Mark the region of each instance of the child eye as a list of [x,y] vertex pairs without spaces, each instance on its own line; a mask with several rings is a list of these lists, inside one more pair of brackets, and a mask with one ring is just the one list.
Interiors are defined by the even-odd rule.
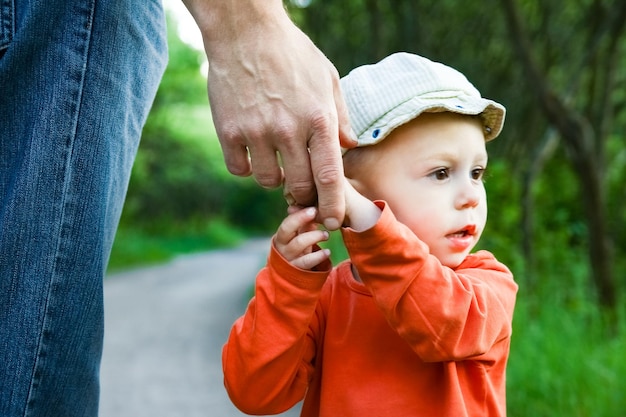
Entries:
[[430,176],[435,179],[440,181],[443,180],[448,179],[450,175],[450,172],[448,168],[439,168],[431,173]]
[[485,168],[480,167],[478,168],[474,168],[471,172],[471,178],[474,180],[482,180],[484,176],[485,170]]

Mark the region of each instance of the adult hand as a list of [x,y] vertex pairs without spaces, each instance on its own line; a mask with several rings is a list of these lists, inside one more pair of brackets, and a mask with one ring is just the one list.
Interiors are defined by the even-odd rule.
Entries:
[[339,228],[344,217],[343,178],[340,145],[349,148],[355,146],[355,137],[350,127],[347,109],[341,94],[337,70],[302,31],[297,28],[288,17],[280,0],[255,1],[187,0],[186,3],[202,30],[209,63],[208,88],[214,122],[223,151],[226,164],[231,173],[241,176],[253,174],[260,185],[271,188],[283,185],[288,202],[302,206],[318,205],[320,220],[331,230]]

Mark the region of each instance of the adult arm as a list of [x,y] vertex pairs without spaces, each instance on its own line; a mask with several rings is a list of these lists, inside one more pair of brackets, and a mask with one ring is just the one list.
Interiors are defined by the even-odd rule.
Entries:
[[183,0],[201,30],[209,63],[208,88],[213,117],[228,169],[233,174],[243,176],[253,174],[260,185],[273,188],[284,182],[285,194],[290,202],[303,206],[317,205],[323,222],[330,230],[339,228],[344,215],[343,180],[340,146],[351,147],[355,145],[354,136],[350,127],[347,108],[341,95],[337,70],[307,36],[294,25],[287,15],[281,0],[256,1],[252,0]]

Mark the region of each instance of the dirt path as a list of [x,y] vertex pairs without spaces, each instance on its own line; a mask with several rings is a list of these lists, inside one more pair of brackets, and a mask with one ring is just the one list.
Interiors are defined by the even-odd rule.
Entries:
[[[102,388],[100,417],[226,417],[245,416],[232,406],[222,385],[221,349],[233,321],[244,311],[249,290],[258,269],[264,263],[268,246],[268,240],[249,241],[240,248],[183,257],[165,265],[111,275],[105,281],[106,330],[101,375]],[[300,415],[297,407],[282,416],[294,417]]]

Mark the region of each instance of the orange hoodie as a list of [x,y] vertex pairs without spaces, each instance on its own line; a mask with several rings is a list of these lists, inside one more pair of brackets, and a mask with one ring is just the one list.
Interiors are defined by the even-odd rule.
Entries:
[[[348,229],[341,230],[351,259],[332,269],[328,262],[318,272],[295,269],[272,247],[267,265],[257,276],[256,293],[244,315],[236,321],[223,351],[225,386],[234,404],[242,411],[251,414],[275,414],[285,411],[304,398],[302,417],[409,417],[414,416],[451,417],[506,416],[505,387],[505,369],[509,351],[512,318],[517,288],[510,271],[485,250],[470,255],[454,270],[443,266],[411,231],[396,220],[384,203],[377,203],[384,209],[380,220],[372,229],[358,233]],[[351,271],[351,264],[357,268],[363,283],[356,282]]]

